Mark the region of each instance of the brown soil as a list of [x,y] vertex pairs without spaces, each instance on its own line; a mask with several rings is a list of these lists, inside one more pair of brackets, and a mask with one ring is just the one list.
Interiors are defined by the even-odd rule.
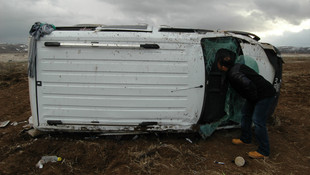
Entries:
[[[134,136],[101,136],[90,134],[70,133],[47,133],[36,138],[30,137],[23,127],[31,114],[30,110],[26,68],[26,62],[17,62],[0,63],[0,122],[8,120],[19,123],[15,126],[10,124],[4,128],[0,128],[0,174],[308,174],[310,170],[310,121],[309,117],[310,111],[310,102],[309,98],[310,90],[310,57],[299,58],[295,55],[295,58],[285,58],[283,84],[279,104],[271,121],[268,126],[271,145],[271,154],[269,159],[263,160],[257,160],[248,158],[246,153],[256,149],[256,145],[242,146],[231,145],[231,139],[237,137],[240,133],[239,129],[217,131],[210,137],[205,140],[201,139],[197,134],[153,134]],[[36,164],[43,155],[56,155],[62,157],[64,161],[45,164],[42,169],[36,168]],[[231,161],[237,156],[243,156],[246,161],[245,167],[238,167]],[[224,162],[224,165],[215,164],[214,161]],[[193,143],[188,142],[189,138]]]

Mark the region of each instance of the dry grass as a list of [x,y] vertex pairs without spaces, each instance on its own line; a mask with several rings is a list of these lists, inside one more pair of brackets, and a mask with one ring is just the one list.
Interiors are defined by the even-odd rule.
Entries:
[[27,63],[25,62],[9,62],[3,63],[5,62],[0,62],[0,88],[3,87],[7,87],[14,83],[19,82],[24,79],[27,79]]
[[[279,103],[277,107],[275,124],[268,127],[269,131],[272,151],[270,158],[266,160],[254,160],[246,157],[246,152],[251,151],[257,146],[253,145],[246,148],[230,145],[230,139],[238,135],[239,130],[230,130],[218,131],[206,140],[197,139],[194,143],[189,143],[182,134],[174,135],[142,135],[134,139],[103,137],[90,137],[86,134],[87,138],[79,134],[64,134],[64,133],[44,135],[35,140],[26,134],[21,132],[23,129],[22,125],[13,126],[9,125],[1,130],[0,135],[1,140],[0,155],[1,160],[0,167],[0,174],[170,174],[174,175],[185,174],[213,174],[217,175],[234,174],[258,174],[262,175],[277,174],[309,174],[309,163],[310,155],[308,154],[310,146],[309,141],[310,126],[309,122],[310,104],[309,98],[310,90],[309,82],[310,72],[310,57],[300,57],[293,55],[284,58],[283,81]],[[1,120],[22,121],[27,120],[31,114],[29,105],[29,101],[27,80],[27,62],[11,62],[0,60],[0,102],[2,107],[0,111]],[[63,162],[46,164],[43,169],[36,169],[35,165],[42,155],[57,155],[63,158]],[[237,154],[246,158],[246,165],[238,168],[232,161]],[[225,165],[214,164],[214,160],[223,161]]]

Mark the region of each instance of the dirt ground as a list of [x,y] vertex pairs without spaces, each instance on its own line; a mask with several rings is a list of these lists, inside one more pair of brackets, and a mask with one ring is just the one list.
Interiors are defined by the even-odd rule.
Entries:
[[[100,136],[92,134],[66,133],[47,133],[36,138],[30,137],[25,131],[26,122],[31,114],[29,104],[29,100],[27,76],[27,61],[15,62],[8,58],[0,63],[0,122],[11,120],[6,127],[0,129],[0,174],[217,174],[221,175],[240,174],[309,174],[310,168],[310,102],[309,98],[310,90],[310,57],[293,55],[284,58],[283,84],[279,104],[274,115],[268,125],[271,148],[271,154],[269,159],[261,160],[247,158],[247,152],[257,149],[256,145],[238,146],[231,144],[231,139],[239,136],[240,130],[236,129],[216,131],[212,136],[203,141],[198,134],[157,134],[122,136]],[[56,155],[63,158],[62,162],[48,163],[42,169],[36,168],[36,164],[44,155]],[[237,156],[243,156],[246,161],[245,167],[238,167],[231,161]],[[214,163],[214,161],[224,162],[224,165]],[[13,55],[15,57],[26,55]]]

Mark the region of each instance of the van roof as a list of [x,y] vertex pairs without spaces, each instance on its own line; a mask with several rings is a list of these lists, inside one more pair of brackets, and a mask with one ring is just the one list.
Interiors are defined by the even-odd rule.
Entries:
[[[159,32],[163,32],[190,33],[201,33],[216,32],[213,30],[204,29],[184,28],[178,28],[167,26],[161,26],[157,28],[155,28],[151,26],[146,24],[130,25],[112,25],[92,24],[77,24],[79,25],[69,26],[58,26],[57,25],[56,30],[67,31],[77,31],[81,30],[100,31],[121,32],[154,32],[152,31],[156,30]],[[249,37],[257,41],[261,40],[258,36],[252,33],[241,31],[220,31],[223,32],[232,33]]]

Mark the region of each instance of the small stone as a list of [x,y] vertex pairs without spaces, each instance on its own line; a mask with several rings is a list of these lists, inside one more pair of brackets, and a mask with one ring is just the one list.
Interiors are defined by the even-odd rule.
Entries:
[[30,136],[35,138],[36,137],[40,135],[41,133],[39,130],[35,129],[30,129],[32,130],[28,130],[27,132]]
[[234,162],[235,162],[236,165],[240,167],[244,166],[245,162],[244,158],[240,156],[236,157]]

